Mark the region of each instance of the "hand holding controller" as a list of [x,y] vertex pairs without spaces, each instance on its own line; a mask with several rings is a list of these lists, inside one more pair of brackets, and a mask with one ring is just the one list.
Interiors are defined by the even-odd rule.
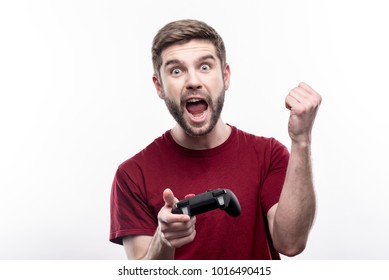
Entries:
[[218,208],[227,212],[230,216],[235,217],[239,216],[241,212],[240,204],[236,196],[231,190],[227,189],[215,189],[190,197],[180,201],[173,206],[172,213],[177,214],[186,214],[192,216],[216,209]]

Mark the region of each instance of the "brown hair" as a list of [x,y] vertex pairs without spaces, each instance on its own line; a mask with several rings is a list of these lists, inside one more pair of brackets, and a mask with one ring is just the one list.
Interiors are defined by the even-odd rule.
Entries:
[[170,22],[161,29],[158,32],[154,38],[152,48],[152,61],[155,74],[159,76],[159,72],[162,62],[161,54],[163,50],[174,44],[183,44],[188,42],[193,39],[202,39],[207,40],[215,46],[217,56],[220,60],[222,67],[226,64],[226,52],[224,43],[220,35],[210,26],[203,22],[196,20],[187,19],[185,20],[181,20]]

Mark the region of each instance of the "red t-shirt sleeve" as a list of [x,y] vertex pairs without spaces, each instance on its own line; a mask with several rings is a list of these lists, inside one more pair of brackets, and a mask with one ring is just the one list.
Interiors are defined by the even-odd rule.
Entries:
[[260,196],[261,198],[261,205],[264,213],[266,214],[271,207],[275,204],[278,203],[284,182],[289,159],[289,152],[286,147],[275,139],[271,139],[270,146],[271,144],[269,155],[269,163],[267,172],[262,188]]
[[139,185],[136,181],[136,168],[134,168],[134,172],[131,172],[135,178],[131,178],[126,171],[119,167],[115,175],[111,192],[111,207],[110,212],[111,216],[110,237],[110,241],[119,244],[123,244],[122,238],[129,235],[153,235],[157,225],[157,221],[148,204],[144,193]]

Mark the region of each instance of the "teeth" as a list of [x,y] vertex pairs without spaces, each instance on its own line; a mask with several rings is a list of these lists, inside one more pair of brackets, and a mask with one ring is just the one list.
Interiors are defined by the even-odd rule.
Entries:
[[186,102],[191,102],[192,103],[201,101],[201,99],[200,99],[192,98],[194,99],[190,99]]

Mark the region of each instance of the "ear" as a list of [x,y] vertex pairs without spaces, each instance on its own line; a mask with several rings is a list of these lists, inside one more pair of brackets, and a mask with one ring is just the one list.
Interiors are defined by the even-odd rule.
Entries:
[[223,77],[225,90],[228,90],[230,83],[230,75],[231,73],[230,68],[228,63],[226,63],[223,71]]
[[163,90],[162,81],[161,83],[157,75],[158,74],[153,74],[152,79],[158,95],[162,100],[164,96],[163,92]]

